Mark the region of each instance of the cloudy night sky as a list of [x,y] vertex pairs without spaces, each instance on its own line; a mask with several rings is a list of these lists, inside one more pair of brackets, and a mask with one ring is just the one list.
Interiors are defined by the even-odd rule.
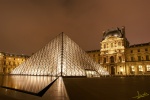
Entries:
[[126,30],[126,36],[130,43],[131,44],[136,44],[141,43],[150,42],[150,5],[150,0],[0,0],[0,51],[19,54],[25,54],[30,55],[36,52],[52,39],[63,31],[66,34],[71,38],[82,48],[86,51],[91,50],[100,49],[100,43],[102,39],[102,32],[108,29],[125,26]]

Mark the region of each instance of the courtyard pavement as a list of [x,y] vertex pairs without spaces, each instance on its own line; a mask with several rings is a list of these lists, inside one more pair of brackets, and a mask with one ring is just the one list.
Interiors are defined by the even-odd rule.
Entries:
[[27,93],[22,92],[8,89],[0,87],[0,100],[150,100],[150,77],[139,76],[137,77],[110,77],[90,78],[64,78],[60,77],[53,83],[51,87],[49,87],[47,91],[42,96],[38,96]]
[[[67,93],[65,89],[65,88],[62,77],[60,77],[52,84],[51,88],[50,86],[47,91],[41,96],[39,96],[28,93],[18,91],[4,88],[0,87],[0,100],[69,100]],[[39,86],[36,86],[35,89],[39,88]],[[43,82],[40,82],[40,84],[43,84]],[[38,82],[37,84],[39,84]],[[34,85],[36,85],[35,83]],[[28,86],[29,88],[29,85]]]
[[138,77],[106,77],[96,78],[64,78],[64,83],[66,87],[66,89],[68,93],[70,100],[138,100],[150,100],[150,77],[144,77],[140,76]]

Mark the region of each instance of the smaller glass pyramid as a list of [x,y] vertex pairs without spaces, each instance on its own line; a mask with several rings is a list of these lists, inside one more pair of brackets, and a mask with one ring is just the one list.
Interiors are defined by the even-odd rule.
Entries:
[[41,75],[60,76],[85,76],[92,75],[97,76],[104,75],[108,75],[110,74],[106,71],[105,71],[103,67],[102,67],[97,63],[92,60],[85,51],[84,51],[72,40],[66,35],[63,33],[62,33],[52,40],[44,47],[34,54],[23,63],[16,68],[11,72],[11,74],[30,75]]

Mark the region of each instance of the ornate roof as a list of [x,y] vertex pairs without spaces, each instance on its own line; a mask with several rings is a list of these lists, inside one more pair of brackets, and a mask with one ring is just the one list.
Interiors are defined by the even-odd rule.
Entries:
[[110,29],[104,32],[103,36],[103,40],[106,39],[110,37],[117,37],[122,38],[123,36],[123,32],[118,28],[114,29],[111,29],[110,31]]

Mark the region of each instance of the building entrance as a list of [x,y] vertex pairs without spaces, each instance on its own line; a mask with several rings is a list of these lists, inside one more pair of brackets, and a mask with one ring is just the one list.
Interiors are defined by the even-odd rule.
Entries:
[[96,71],[92,70],[86,70],[86,73],[87,77],[99,77],[99,76]]
[[115,73],[115,67],[113,66],[111,66],[111,75],[114,75]]

